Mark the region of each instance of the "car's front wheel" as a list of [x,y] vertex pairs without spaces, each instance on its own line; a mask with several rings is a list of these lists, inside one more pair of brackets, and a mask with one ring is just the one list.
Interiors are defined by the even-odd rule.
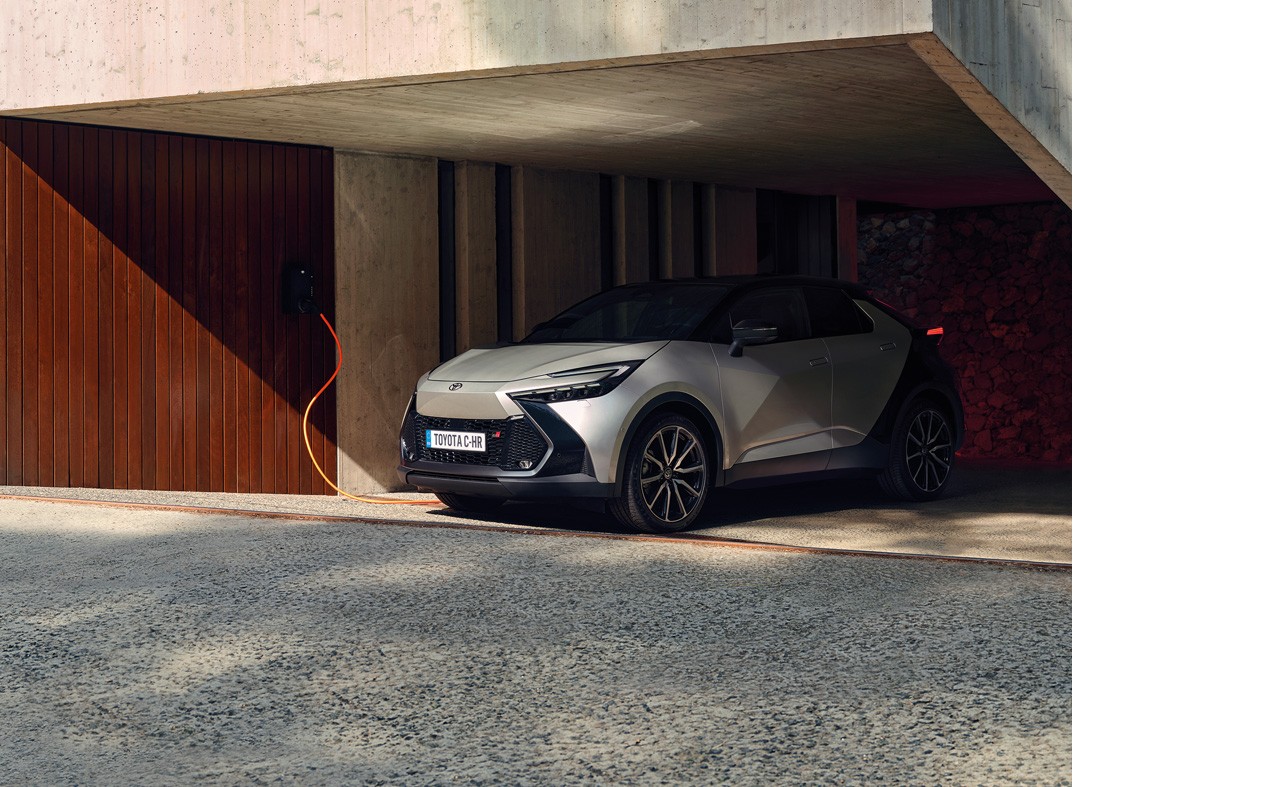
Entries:
[[692,524],[706,503],[711,477],[706,440],[693,422],[681,415],[671,413],[657,415],[646,421],[634,436],[623,465],[622,496],[609,501],[610,512],[622,524],[645,532],[664,533],[679,531]]
[[891,440],[889,463],[879,477],[879,484],[885,492],[900,499],[918,501],[935,499],[941,495],[950,481],[954,456],[954,441],[950,419],[939,406],[928,400],[917,399],[912,402],[894,432]]

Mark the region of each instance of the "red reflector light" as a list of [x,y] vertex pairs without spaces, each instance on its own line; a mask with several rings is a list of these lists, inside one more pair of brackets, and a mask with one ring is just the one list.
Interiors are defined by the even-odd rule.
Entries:
[[944,329],[941,327],[935,327],[927,330],[927,335],[932,336],[942,336],[944,333]]

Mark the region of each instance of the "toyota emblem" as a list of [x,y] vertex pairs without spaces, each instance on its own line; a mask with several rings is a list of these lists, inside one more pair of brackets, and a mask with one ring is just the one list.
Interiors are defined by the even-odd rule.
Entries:
[[455,383],[449,386],[449,391],[454,391],[458,390],[462,387],[462,383]]

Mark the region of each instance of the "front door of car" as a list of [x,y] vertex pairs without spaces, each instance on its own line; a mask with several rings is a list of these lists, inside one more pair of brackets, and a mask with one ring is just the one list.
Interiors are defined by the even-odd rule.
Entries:
[[[730,479],[824,470],[830,446],[832,368],[824,341],[811,335],[804,298],[800,287],[775,287],[746,292],[730,305],[712,346],[719,369],[722,405],[726,429],[724,440],[728,461],[737,467]],[[745,347],[737,358],[729,350],[730,327],[745,320],[758,320],[778,327],[778,340],[769,343]]]

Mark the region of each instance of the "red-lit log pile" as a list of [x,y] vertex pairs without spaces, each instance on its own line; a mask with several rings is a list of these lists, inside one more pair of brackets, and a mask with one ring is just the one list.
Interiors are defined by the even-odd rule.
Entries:
[[1070,461],[1071,455],[1071,214],[1060,204],[1034,204],[863,215],[858,225],[859,280],[921,323],[946,327],[941,351],[957,370],[966,412],[966,445],[961,455],[1015,460]]

